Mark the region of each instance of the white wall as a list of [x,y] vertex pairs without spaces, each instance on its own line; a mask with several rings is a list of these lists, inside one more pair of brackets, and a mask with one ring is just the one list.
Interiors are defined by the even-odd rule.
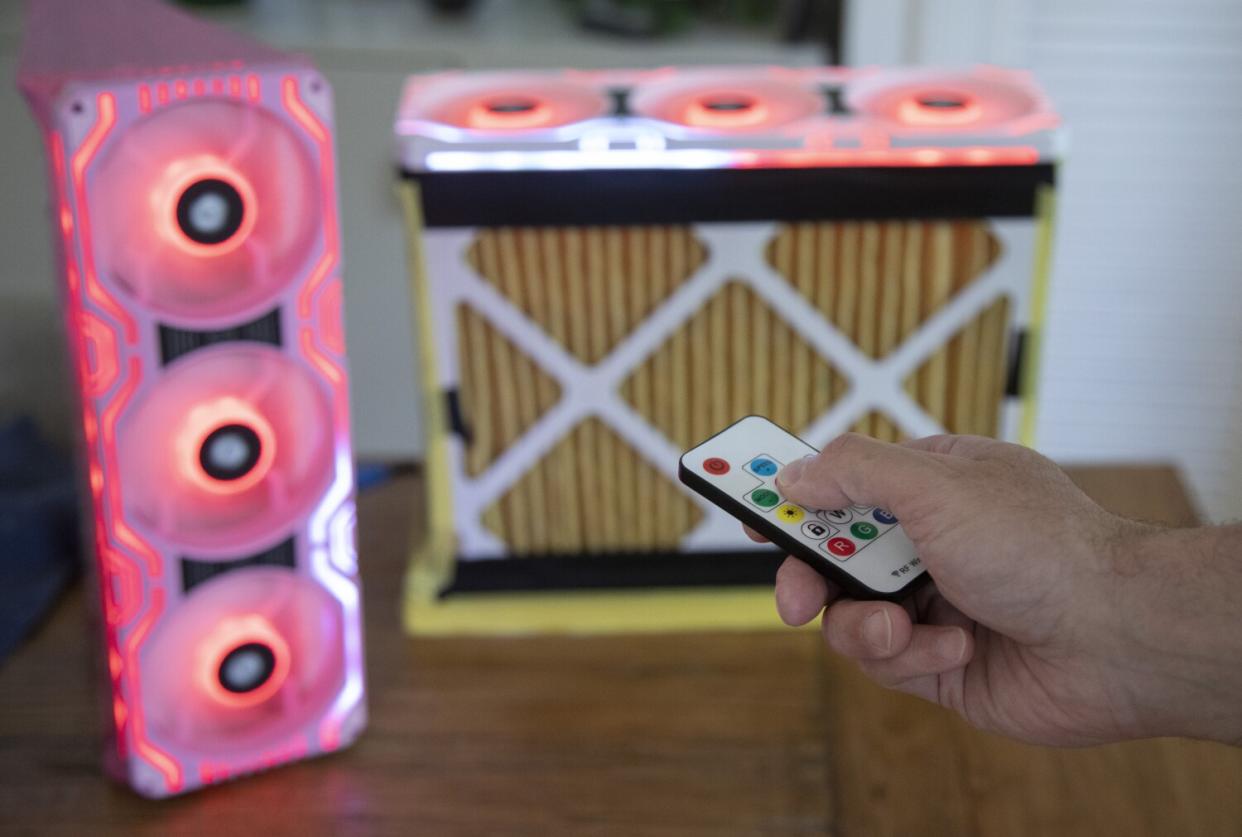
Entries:
[[1029,66],[1036,72],[1070,125],[1071,153],[1061,171],[1058,228],[1038,430],[1038,447],[1063,462],[1169,460],[1183,468],[1205,514],[1217,520],[1242,518],[1242,170],[1236,154],[1242,146],[1242,2],[1225,0],[885,0],[854,5],[852,59],[965,64],[983,61]]
[[1049,407],[1042,427],[1047,450],[1066,459],[1171,458],[1183,467],[1207,514],[1217,519],[1242,517],[1235,493],[1242,484],[1242,458],[1228,455],[1242,390],[1242,173],[1236,154],[1242,146],[1242,6],[1236,0],[1084,3],[1046,0],[1033,6],[1028,31],[1030,64],[1040,72],[1073,126],[1073,146],[1066,174],[1045,386]]
[[[650,66],[673,63],[751,62],[816,63],[820,54],[813,47],[784,48],[768,38],[709,27],[666,42],[648,44],[582,35],[563,17],[560,0],[481,0],[479,15],[458,22],[434,17],[421,0],[253,0],[245,8],[211,13],[225,25],[247,30],[279,47],[310,53],[336,88],[338,148],[345,258],[346,317],[356,449],[362,459],[409,459],[421,456],[421,421],[399,215],[392,191],[391,122],[402,80],[411,71],[467,66]],[[60,334],[46,208],[42,153],[36,131],[14,86],[14,70],[20,33],[19,2],[0,2],[0,152],[0,204],[5,209],[0,230],[0,401],[0,420],[20,412],[33,413],[56,439],[72,439],[68,377]]]

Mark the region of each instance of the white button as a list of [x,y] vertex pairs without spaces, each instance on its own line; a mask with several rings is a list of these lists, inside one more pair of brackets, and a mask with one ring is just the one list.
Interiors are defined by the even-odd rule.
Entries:
[[825,510],[817,512],[817,516],[823,520],[834,524],[841,525],[850,522],[853,518],[853,513],[848,509],[839,509],[837,510]]
[[836,528],[820,521],[808,521],[802,525],[802,532],[804,536],[811,540],[819,541],[824,539],[837,532]]

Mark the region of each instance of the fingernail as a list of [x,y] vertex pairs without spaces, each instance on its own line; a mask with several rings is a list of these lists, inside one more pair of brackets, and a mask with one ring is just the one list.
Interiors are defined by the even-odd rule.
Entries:
[[783,487],[788,487],[797,483],[806,467],[807,458],[796,460],[784,466],[779,473],[777,477],[778,484]]
[[863,627],[864,635],[869,643],[879,651],[886,652],[890,649],[892,638],[892,623],[891,618],[885,610],[879,610],[866,617]]
[[958,662],[963,658],[966,650],[967,638],[965,631],[955,630],[950,634],[943,637],[938,641],[938,651],[947,662]]

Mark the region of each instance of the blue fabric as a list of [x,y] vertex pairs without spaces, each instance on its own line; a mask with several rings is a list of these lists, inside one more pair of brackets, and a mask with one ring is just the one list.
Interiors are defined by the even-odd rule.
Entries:
[[41,620],[78,571],[80,565],[78,512],[72,462],[42,439],[32,421],[24,418],[0,427],[0,661],[7,657]]
[[358,491],[362,491],[384,483],[392,476],[393,468],[389,465],[377,463],[359,463],[356,467],[356,479]]

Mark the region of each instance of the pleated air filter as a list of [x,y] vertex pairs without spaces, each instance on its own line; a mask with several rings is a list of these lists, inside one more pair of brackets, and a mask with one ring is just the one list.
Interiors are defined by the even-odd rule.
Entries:
[[770,585],[779,556],[756,550],[731,518],[678,486],[678,454],[746,414],[765,414],[819,447],[847,429],[890,440],[948,431],[1031,441],[1034,371],[1048,249],[1058,118],[1027,74],[991,68],[962,71],[749,68],[543,73],[448,73],[410,78],[395,120],[427,403],[429,518],[410,567],[407,623],[414,632],[652,630],[774,624]]

